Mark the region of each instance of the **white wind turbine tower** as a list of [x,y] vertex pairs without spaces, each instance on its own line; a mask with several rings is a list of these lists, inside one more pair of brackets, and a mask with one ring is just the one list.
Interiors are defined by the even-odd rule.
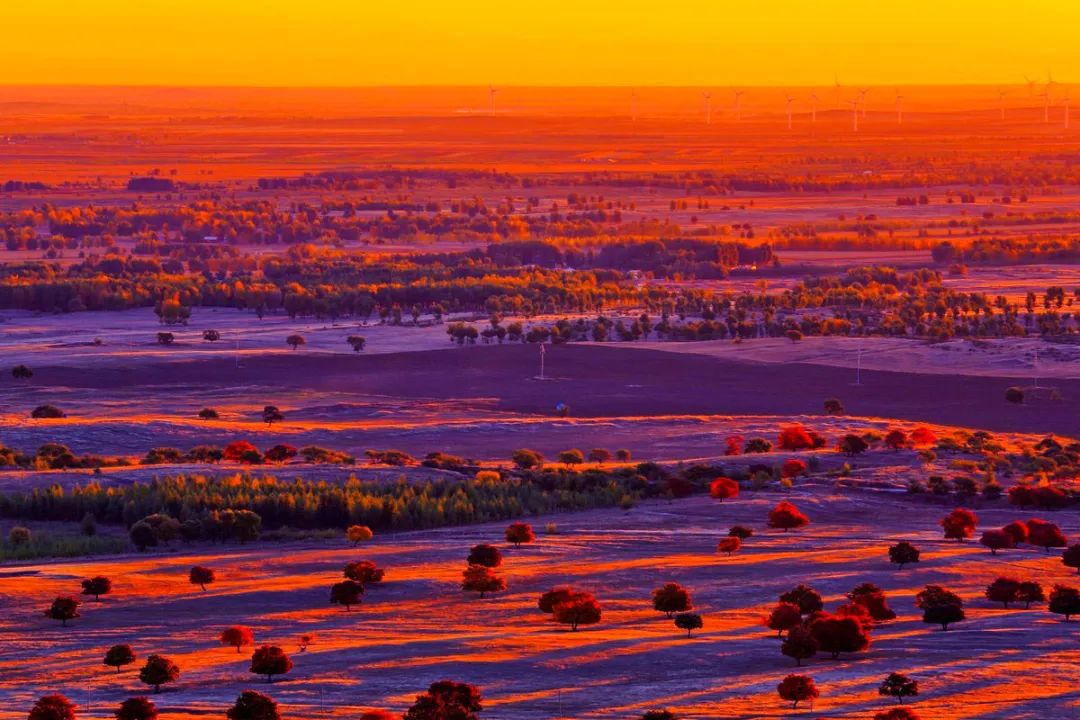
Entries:
[[706,124],[711,126],[711,106],[712,96],[711,92],[704,92],[702,95],[704,100],[705,106]]
[[817,106],[818,98],[816,91],[811,91],[809,97],[811,104],[811,121],[816,124],[816,110]]
[[1049,117],[1049,110],[1051,101],[1050,97],[1049,86],[1039,97],[1043,99],[1044,103],[1044,123],[1047,124],[1050,122]]
[[1033,98],[1034,94],[1034,89],[1037,81],[1030,79],[1025,73],[1023,76],[1028,89],[1028,96]]
[[734,95],[734,111],[736,115],[736,120],[741,122],[741,98],[745,91],[736,89],[732,91]]
[[834,91],[835,109],[838,110],[842,109],[841,102],[841,90],[842,86],[838,78],[838,74],[834,73]]
[[847,103],[851,106],[853,115],[853,131],[858,133],[859,105],[858,100],[848,100]]
[[1005,122],[1005,104],[1006,92],[1002,89],[998,88],[999,105],[1000,113],[1000,117],[1001,121]]
[[1068,92],[1067,88],[1062,101],[1064,105],[1064,128],[1069,130],[1070,124],[1070,107],[1071,99]]
[[792,129],[792,105],[794,98],[790,94],[786,94],[785,97],[786,102],[785,109],[787,121],[787,129],[790,130]]
[[867,106],[866,97],[870,90],[869,88],[864,88],[859,90],[859,101],[861,104],[862,109],[861,110],[862,118],[865,119],[866,117]]
[[897,124],[902,126],[903,118],[903,98],[905,97],[897,92],[895,96],[896,107],[897,113]]
[[631,116],[632,122],[636,122],[638,113],[637,104],[637,94],[636,89],[631,91]]
[[491,116],[494,117],[495,115],[495,100],[498,90],[492,86],[489,86],[489,111]]

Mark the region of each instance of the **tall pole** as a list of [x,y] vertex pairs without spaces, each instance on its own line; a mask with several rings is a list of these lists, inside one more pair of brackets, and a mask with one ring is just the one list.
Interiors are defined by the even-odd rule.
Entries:
[[543,380],[545,371],[545,356],[546,352],[544,343],[540,343],[540,379]]
[[859,338],[857,353],[857,370],[855,386],[861,386],[861,358],[863,350],[862,337]]

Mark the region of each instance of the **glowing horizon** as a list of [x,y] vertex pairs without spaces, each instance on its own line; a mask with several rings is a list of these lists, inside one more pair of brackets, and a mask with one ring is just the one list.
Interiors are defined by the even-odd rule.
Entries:
[[541,7],[510,6],[490,0],[403,0],[371,6],[339,0],[288,0],[240,1],[218,5],[211,0],[191,0],[182,4],[128,0],[44,0],[7,9],[11,28],[41,27],[42,18],[58,18],[42,32],[16,32],[0,49],[3,84],[288,87],[447,86],[584,87],[827,86],[835,82],[866,85],[1018,85],[1028,78],[1044,84],[1050,72],[1062,84],[1080,76],[1080,55],[1073,50],[1072,30],[1080,21],[1080,5],[1064,0],[1043,0],[1023,5],[992,0],[881,0],[875,4],[845,0],[818,0],[810,10],[802,0],[764,0],[751,6],[689,0],[663,6],[641,0],[603,1],[584,6],[565,0],[550,0]]

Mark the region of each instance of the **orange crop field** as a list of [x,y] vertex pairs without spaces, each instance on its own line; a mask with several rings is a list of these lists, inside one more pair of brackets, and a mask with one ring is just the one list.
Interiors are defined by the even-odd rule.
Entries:
[[1080,118],[1073,115],[1077,8],[1063,0],[1038,0],[1022,8],[970,0],[684,3],[401,3],[49,0],[5,9],[12,37],[0,50],[0,667],[0,720],[819,720],[1069,720],[1080,708]]

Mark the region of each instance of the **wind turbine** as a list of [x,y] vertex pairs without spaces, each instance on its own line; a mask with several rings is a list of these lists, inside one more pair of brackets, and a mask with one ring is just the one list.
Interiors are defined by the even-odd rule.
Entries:
[[998,89],[1000,116],[1001,121],[1005,122],[1005,101],[1006,93],[1003,89],[999,88]]
[[1057,84],[1053,78],[1051,73],[1048,69],[1047,74],[1046,93],[1052,97],[1052,93],[1054,88]]
[[903,118],[903,96],[897,92],[895,96],[896,107],[897,113],[897,124],[902,126]]
[[858,100],[848,100],[847,103],[851,106],[853,114],[853,131],[858,133],[859,105]]
[[631,91],[631,110],[632,122],[637,122],[637,94],[636,89]]
[[839,111],[841,108],[841,90],[842,86],[838,78],[838,74],[834,72],[834,92],[835,108]]
[[1047,124],[1049,123],[1049,119],[1050,97],[1049,88],[1039,96],[1043,99],[1044,103],[1044,123]]
[[864,119],[866,118],[866,97],[870,90],[869,88],[864,88],[859,90],[859,100],[862,106],[861,114]]
[[497,89],[489,85],[489,111],[491,116],[494,117],[495,115],[495,100],[497,92]]
[[1031,79],[1025,74],[1023,76],[1026,84],[1028,88],[1028,96],[1033,98],[1034,94],[1034,88],[1036,84],[1036,81]]
[[736,115],[736,120],[741,122],[741,98],[745,91],[743,90],[733,89],[734,99],[734,111]]
[[711,104],[712,96],[711,92],[705,92],[702,94],[705,104],[706,124],[711,126]]
[[811,117],[812,123],[816,123],[816,109],[818,100],[818,96],[816,91],[812,90],[809,98],[811,102]]
[[787,120],[787,129],[790,130],[792,129],[792,103],[794,99],[789,93],[785,95],[786,104],[785,108]]
[[1066,88],[1066,93],[1062,100],[1064,104],[1064,128],[1069,130],[1070,124],[1070,105],[1071,99]]

